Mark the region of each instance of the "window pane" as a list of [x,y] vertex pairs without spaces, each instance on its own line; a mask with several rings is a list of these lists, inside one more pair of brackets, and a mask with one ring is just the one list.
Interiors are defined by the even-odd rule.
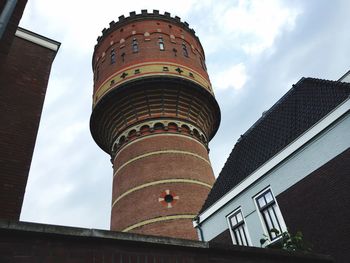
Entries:
[[271,210],[269,211],[273,222],[274,226],[279,232],[280,235],[282,232],[281,228],[280,227],[280,223],[279,225],[278,219],[274,210],[275,209],[278,207],[275,205],[271,206],[269,209]]
[[233,232],[233,244],[238,245],[238,241],[237,234],[234,230]]
[[259,198],[258,201],[259,207],[261,208],[266,205],[266,203],[264,197],[263,196]]
[[265,195],[266,202],[269,203],[274,200],[272,196],[272,194],[269,190]]
[[270,219],[270,218],[269,214],[267,210],[263,211],[263,214],[267,225],[266,226],[269,233],[270,233],[270,230],[273,229],[273,225]]
[[236,215],[237,219],[237,222],[241,222],[243,220],[241,212],[240,212]]
[[237,229],[239,228],[235,229],[235,234],[236,234],[238,241],[237,239],[238,242],[237,243],[238,245],[242,245],[243,244],[242,241],[242,237],[241,237],[239,229]]
[[160,50],[164,50],[164,46],[163,42],[160,42],[159,44]]
[[246,240],[243,226],[242,226],[238,228],[240,229],[239,230],[242,238],[242,244],[246,246],[247,246],[247,244]]
[[234,227],[237,223],[236,217],[234,216],[233,217],[232,216],[230,220],[231,220],[232,227],[233,225]]

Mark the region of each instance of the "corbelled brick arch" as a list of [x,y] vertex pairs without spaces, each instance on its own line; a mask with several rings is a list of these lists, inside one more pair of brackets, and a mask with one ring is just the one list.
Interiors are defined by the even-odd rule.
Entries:
[[91,133],[97,144],[110,155],[113,166],[113,190],[112,197],[111,230],[193,239],[197,239],[197,235],[192,225],[192,219],[196,216],[213,184],[214,177],[208,154],[208,143],[217,131],[220,121],[220,109],[215,99],[206,69],[204,51],[198,38],[186,22],[181,22],[180,17],[173,17],[167,12],[163,15],[156,10],[150,13],[143,9],[139,15],[132,11],[129,17],[120,16],[118,22],[111,21],[109,28],[103,30],[94,51],[92,62],[94,77],[93,110],[90,122]]

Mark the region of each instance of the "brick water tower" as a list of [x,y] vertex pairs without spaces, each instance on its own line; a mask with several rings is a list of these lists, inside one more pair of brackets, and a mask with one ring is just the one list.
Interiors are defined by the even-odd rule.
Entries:
[[173,17],[167,12],[163,15],[156,10],[150,13],[143,9],[140,15],[132,11],[129,17],[120,16],[118,22],[111,21],[109,28],[103,30],[94,51],[92,63],[94,75],[93,110],[90,122],[91,133],[97,144],[110,155],[113,166],[113,186],[111,216],[111,230],[192,239],[197,239],[197,235],[192,225],[192,221],[203,204],[214,181],[214,177],[208,154],[208,143],[217,131],[220,121],[220,109],[215,99],[206,69],[204,51],[198,38],[186,22],[181,22],[180,17]]

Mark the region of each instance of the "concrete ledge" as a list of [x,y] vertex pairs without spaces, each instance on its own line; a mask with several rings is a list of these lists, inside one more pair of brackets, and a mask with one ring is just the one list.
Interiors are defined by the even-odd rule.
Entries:
[[26,222],[18,222],[12,221],[0,220],[0,230],[10,230],[28,232],[32,232],[50,234],[69,236],[80,237],[88,237],[110,239],[118,240],[123,241],[129,241],[168,245],[176,246],[180,246],[202,248],[208,248],[208,243],[204,242],[181,239],[163,237],[143,235],[128,233],[104,230],[73,227],[45,224]]
[[118,262],[158,262],[225,263],[229,262],[250,263],[330,263],[334,261],[328,256],[305,253],[297,253],[274,249],[235,246],[221,244],[153,236],[149,236],[103,230],[70,227],[24,222],[17,222],[0,220],[0,262],[27,262],[31,263],[38,262],[60,262],[64,263],[95,262],[113,263]]

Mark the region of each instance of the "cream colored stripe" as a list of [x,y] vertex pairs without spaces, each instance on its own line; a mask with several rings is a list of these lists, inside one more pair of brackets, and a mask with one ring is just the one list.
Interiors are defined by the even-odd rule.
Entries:
[[195,214],[191,215],[185,214],[187,215],[176,215],[160,217],[155,218],[143,221],[125,228],[122,232],[127,232],[131,230],[145,225],[154,223],[159,222],[171,220],[178,219],[192,219],[196,216]]
[[148,183],[140,185],[129,190],[120,195],[117,199],[113,202],[112,207],[121,199],[127,195],[131,193],[147,187],[161,184],[170,183],[188,183],[201,185],[209,188],[210,190],[212,187],[212,186],[206,183],[199,181],[188,179],[168,179],[164,180],[161,180]]
[[187,135],[175,134],[168,133],[166,134],[151,134],[147,135],[144,137],[139,137],[135,139],[128,143],[120,149],[114,158],[113,162],[114,162],[118,155],[129,146],[137,142],[142,141],[142,140],[151,138],[161,136],[174,136],[183,137],[187,139],[189,139],[193,141],[198,143],[200,145],[207,151],[208,151],[206,147],[199,141]]
[[154,155],[167,154],[180,154],[193,156],[202,160],[211,165],[209,160],[206,159],[201,156],[194,153],[190,152],[175,150],[164,150],[162,151],[157,151],[144,154],[136,157],[126,162],[117,169],[113,176],[113,178],[115,177],[117,173],[127,165],[131,163],[140,159]]
[[166,66],[169,65],[177,67],[179,66],[198,75],[199,75],[207,82],[208,82],[200,72],[186,66],[182,64],[175,63],[164,61],[150,61],[148,62],[133,64],[133,65],[128,67],[122,68],[118,71],[112,74],[108,77],[106,79],[96,90],[97,91],[104,85],[110,81],[113,77],[115,77],[123,72],[137,68],[143,66],[147,66],[162,65]]

